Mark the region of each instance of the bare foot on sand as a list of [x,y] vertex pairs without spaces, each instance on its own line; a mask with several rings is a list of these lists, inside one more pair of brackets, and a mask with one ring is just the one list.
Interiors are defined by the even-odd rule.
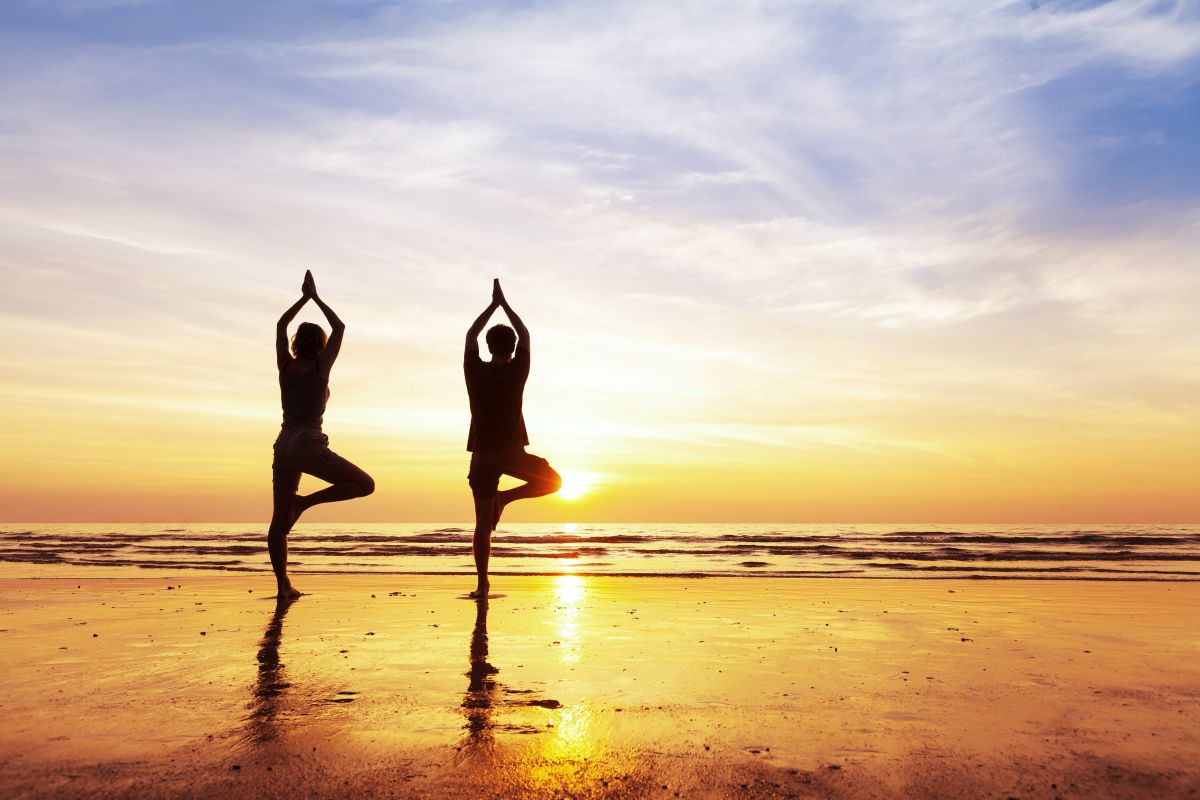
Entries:
[[484,582],[478,585],[477,589],[469,594],[468,597],[479,599],[486,599],[489,593],[490,587],[490,583]]
[[304,595],[289,582],[288,583],[279,585],[276,599],[280,601],[292,601]]

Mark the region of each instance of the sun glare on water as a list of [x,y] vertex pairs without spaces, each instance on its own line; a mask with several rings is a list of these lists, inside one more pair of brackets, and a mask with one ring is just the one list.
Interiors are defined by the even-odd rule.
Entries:
[[567,471],[560,473],[562,478],[562,485],[557,495],[566,500],[576,500],[588,492],[591,487],[593,477],[590,473]]

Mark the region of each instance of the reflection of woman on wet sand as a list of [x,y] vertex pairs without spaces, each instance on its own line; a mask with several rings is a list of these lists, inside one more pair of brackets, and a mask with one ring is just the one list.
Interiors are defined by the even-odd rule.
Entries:
[[289,685],[286,678],[284,665],[280,661],[279,652],[284,619],[292,601],[286,598],[279,600],[262,638],[257,655],[258,669],[246,738],[260,743],[277,738],[278,730],[275,718],[279,710],[280,699]]
[[[282,429],[274,445],[273,478],[273,513],[268,535],[268,549],[278,585],[278,596],[294,598],[301,595],[292,585],[287,575],[287,536],[304,511],[315,505],[365,496],[374,492],[374,481],[367,473],[329,449],[328,438],[322,431],[322,420],[329,394],[328,383],[330,372],[342,345],[345,325],[318,295],[311,272],[306,272],[302,287],[302,297],[281,316],[276,327],[276,351],[283,416]],[[299,326],[289,346],[287,332],[288,325],[310,299],[323,311],[332,331],[328,339],[320,326],[306,322]],[[333,485],[306,496],[297,493],[302,472],[310,474]]]

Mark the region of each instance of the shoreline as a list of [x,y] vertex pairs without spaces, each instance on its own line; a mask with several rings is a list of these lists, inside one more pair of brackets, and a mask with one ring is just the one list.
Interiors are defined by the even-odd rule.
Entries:
[[[943,581],[999,582],[1020,581],[1109,583],[1200,583],[1200,575],[1189,577],[1156,576],[1145,571],[1125,577],[1063,574],[1040,575],[1028,573],[972,575],[938,574],[877,574],[816,572],[808,573],[795,572],[781,573],[761,572],[743,573],[663,572],[596,572],[581,570],[508,572],[489,570],[489,577],[534,578],[575,576],[585,578],[724,580],[796,580]],[[150,566],[121,568],[140,571],[126,575],[90,575],[85,571],[113,569],[105,566],[89,567],[72,566],[80,573],[76,576],[56,574],[3,576],[0,580],[73,580],[77,577],[92,580],[158,580],[169,577],[178,571],[210,577],[273,575],[270,567],[214,569],[206,566],[161,568]],[[426,577],[477,577],[474,570],[459,571],[305,570],[288,567],[290,575],[358,577],[382,577],[403,576]],[[143,574],[150,571],[163,573],[159,575]]]

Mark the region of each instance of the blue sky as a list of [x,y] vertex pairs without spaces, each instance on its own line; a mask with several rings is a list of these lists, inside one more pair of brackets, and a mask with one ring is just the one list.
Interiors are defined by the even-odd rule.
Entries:
[[[141,127],[145,122],[290,129],[329,115],[482,127],[502,136],[498,146],[532,149],[648,199],[691,205],[690,211],[747,220],[785,213],[834,219],[888,216],[911,203],[940,202],[948,210],[969,212],[1016,200],[1028,216],[1079,220],[1078,210],[1107,215],[1147,203],[1186,208],[1197,199],[1197,159],[1187,157],[1200,129],[1195,3],[860,3],[712,4],[444,3],[334,2],[199,3],[152,0],[17,0],[0,10],[6,84],[13,94],[78,103],[82,113]],[[37,111],[25,123],[37,130]]]
[[[1103,480],[1123,485],[1119,466],[1148,434],[1181,444],[1197,429],[1200,214],[1200,3],[858,2],[721,3],[179,2],[148,0],[16,0],[0,6],[0,264],[10,290],[0,301],[0,332],[26,342],[0,362],[13,380],[0,398],[11,409],[50,409],[49,425],[74,431],[80,386],[107,405],[116,432],[148,408],[189,413],[198,433],[232,425],[200,460],[253,453],[253,431],[270,429],[276,404],[253,347],[308,266],[358,323],[341,378],[340,422],[353,442],[387,441],[454,477],[464,415],[455,367],[461,330],[498,274],[548,335],[537,396],[546,447],[583,462],[597,443],[577,431],[589,425],[649,464],[756,463],[787,477],[800,450],[818,467],[861,457],[855,472],[976,469],[980,487],[1007,469],[1020,484],[1028,464],[999,450],[998,439],[1093,452],[1097,440],[1116,436]],[[221,373],[216,416],[194,398]],[[778,507],[788,490],[783,478],[763,498]]]

